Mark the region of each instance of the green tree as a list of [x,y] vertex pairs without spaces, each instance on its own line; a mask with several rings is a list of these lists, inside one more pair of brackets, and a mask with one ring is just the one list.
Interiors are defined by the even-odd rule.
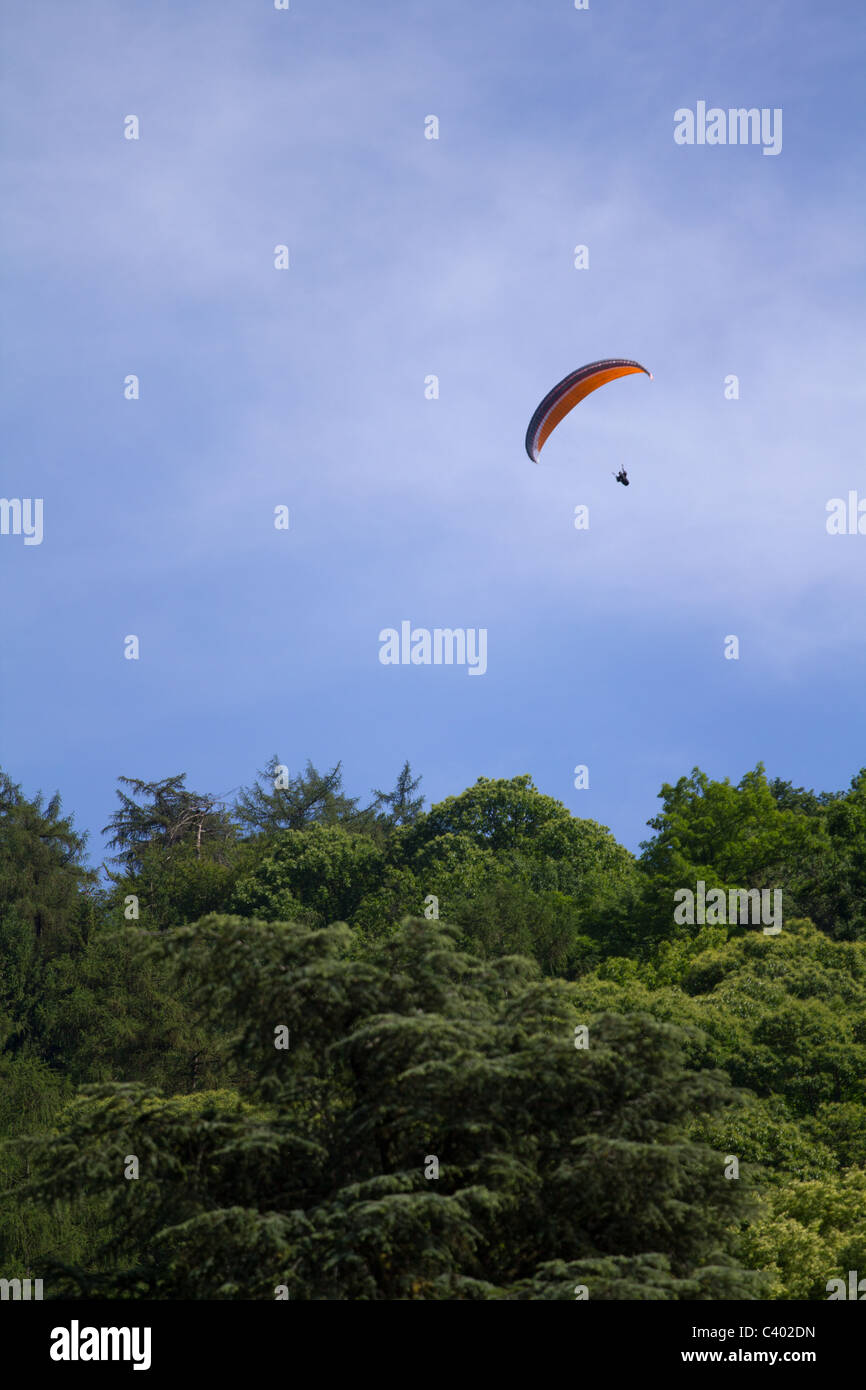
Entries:
[[782,889],[786,913],[791,916],[811,916],[812,894],[830,846],[823,814],[813,816],[790,804],[792,797],[773,792],[761,763],[735,786],[727,779],[715,782],[698,768],[674,785],[664,784],[660,793],[664,809],[648,822],[657,835],[642,845],[641,868],[645,884],[642,913],[652,940],[683,934],[692,929],[674,926],[674,892],[681,888],[694,889],[699,879],[709,888]]
[[413,824],[421,813],[424,802],[424,796],[414,796],[422,780],[421,776],[412,778],[410,764],[407,759],[403,765],[393,791],[389,793],[374,789],[374,808],[378,814],[379,820],[384,822],[388,828]]
[[384,863],[382,851],[365,836],[348,832],[341,827],[313,824],[302,830],[286,831],[266,841],[262,852],[250,870],[239,875],[230,900],[231,911],[265,920],[294,920],[324,926],[333,921],[350,921],[365,895],[379,887],[383,879]]
[[46,804],[41,794],[29,800],[7,775],[0,772],[0,1044],[17,1051],[35,1038],[46,964],[56,954],[81,952],[98,913],[95,904],[96,874],[84,864],[86,837],[75,832],[71,818],[62,816],[60,796],[55,794]]
[[847,1290],[848,1270],[866,1270],[866,1172],[854,1168],[845,1173],[808,1181],[795,1181],[768,1189],[759,1218],[744,1232],[741,1244],[742,1256],[752,1267],[764,1269],[774,1280],[774,1297],[788,1299],[827,1300],[829,1280],[842,1278]]
[[584,914],[574,899],[555,890],[536,890],[528,883],[504,870],[490,874],[472,897],[457,900],[449,917],[462,928],[466,949],[488,958],[512,954],[521,954],[535,959],[545,975],[569,979],[597,962],[601,954],[598,944],[583,932]]
[[814,887],[815,902],[809,914],[820,925],[842,939],[853,940],[866,939],[866,768],[862,768],[852,781],[846,796],[834,799],[827,809],[825,821],[832,851],[822,863]]
[[235,818],[247,834],[272,836],[284,830],[300,830],[314,824],[332,826],[341,822],[351,822],[358,814],[358,798],[348,798],[343,791],[342,765],[339,761],[328,773],[320,773],[308,759],[304,772],[291,776],[275,753],[250,787],[242,790],[234,805]]
[[115,859],[130,875],[142,869],[144,850],[154,845],[168,854],[180,845],[191,844],[199,856],[204,846],[222,848],[232,841],[234,832],[230,817],[216,797],[192,791],[184,786],[186,774],[180,774],[159,781],[149,782],[123,776],[117,780],[132,789],[132,796],[119,788],[116,793],[121,804],[102,831],[103,835],[111,832],[108,844],[119,851]]
[[71,1261],[86,1260],[100,1227],[99,1217],[87,1210],[87,1203],[79,1202],[76,1216],[67,1201],[48,1207],[25,1201],[21,1196],[32,1175],[31,1144],[25,1136],[50,1130],[72,1097],[73,1087],[37,1058],[0,1056],[0,1268],[6,1278],[42,1276],[44,1260],[62,1250]]
[[62,942],[81,939],[83,928],[81,893],[95,882],[96,876],[84,863],[87,836],[76,833],[71,818],[62,816],[60,795],[55,793],[46,804],[40,793],[30,801],[5,773],[0,772],[0,918],[14,917],[47,952],[60,947]]
[[468,791],[437,804],[394,837],[388,853],[394,862],[409,868],[423,892],[439,898],[439,917],[461,923],[474,950],[518,950],[535,956],[547,972],[571,974],[593,953],[608,950],[631,932],[627,920],[639,885],[633,858],[602,825],[573,817],[563,804],[539,792],[528,775],[505,780],[479,779]]
[[172,978],[163,959],[148,952],[151,934],[130,923],[120,929],[105,928],[92,936],[81,956],[56,956],[45,972],[43,992],[37,1005],[39,1053],[58,1072],[81,1084],[123,1078],[178,1092],[210,1087],[230,1076],[223,1032],[201,1027],[184,997],[183,982]]
[[[575,1008],[570,985],[541,979],[532,963],[513,957],[486,963],[459,951],[454,930],[433,922],[408,922],[362,961],[351,959],[352,935],[344,925],[313,932],[301,927],[213,917],[152,941],[151,950],[169,953],[211,1026],[232,1030],[235,1062],[256,1078],[246,1104],[216,1101],[197,1108],[126,1084],[91,1088],[62,1132],[42,1143],[40,1177],[29,1189],[33,1200],[102,1200],[110,1209],[106,1241],[94,1256],[105,1274],[56,1274],[60,1290],[166,1298],[270,1298],[284,1285],[293,1299],[457,1299],[564,1298],[581,1278],[599,1298],[753,1297],[761,1286],[731,1256],[732,1230],[747,1210],[743,1184],[724,1181],[722,1156],[683,1136],[688,1117],[723,1107],[731,1098],[723,1076],[684,1067],[678,1031],[644,1016],[595,1018],[588,1050],[574,1048]],[[127,1153],[140,1155],[142,1174],[132,1203],[122,1167]],[[289,1028],[289,1049],[275,1047],[275,1031]]]
[[182,841],[169,849],[155,840],[137,851],[137,869],[110,874],[111,887],[104,900],[107,918],[118,928],[127,928],[131,922],[155,931],[185,924],[224,906],[230,897],[236,877],[242,871],[246,862],[242,846],[208,841],[201,848],[192,841]]

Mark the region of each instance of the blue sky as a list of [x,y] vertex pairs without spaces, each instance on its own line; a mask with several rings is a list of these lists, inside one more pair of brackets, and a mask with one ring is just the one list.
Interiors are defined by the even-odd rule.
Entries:
[[[661,787],[694,767],[737,780],[758,761],[797,784],[838,790],[865,762],[866,535],[828,536],[826,502],[866,488],[863,443],[864,226],[862,77],[866,12],[860,3],[591,3],[587,13],[562,0],[419,4],[249,0],[139,0],[131,4],[45,0],[4,14],[3,496],[45,499],[43,544],[1,534],[0,763],[28,792],[60,790],[98,861],[118,774],[154,779],[186,771],[189,786],[221,794],[250,781],[274,751],[293,769],[343,760],[348,792],[390,785],[408,756],[430,801],[458,792],[478,778],[531,773],[539,787],[637,848]],[[564,420],[534,467],[522,449],[527,420],[546,390],[579,364],[610,355],[637,358],[655,375],[611,383]],[[382,666],[378,633],[407,619],[419,627],[487,628],[489,669]],[[675,144],[674,111],[708,105],[783,109],[783,151]],[[290,246],[290,270],[274,270],[275,245]],[[573,529],[575,505],[590,507],[590,530]],[[276,505],[290,507],[290,531],[273,529]],[[140,376],[140,400],[123,399],[127,374]],[[123,658],[125,635],[140,637],[140,660]],[[589,270],[573,268],[574,245],[589,246]],[[589,765],[589,790],[572,787],[577,763]],[[726,635],[740,637],[740,660],[724,660]],[[140,140],[123,138],[126,115],[140,117]],[[424,399],[429,373],[440,377],[439,400]],[[724,399],[727,375],[739,377],[739,400]],[[423,138],[429,114],[439,117],[439,140]],[[633,485],[620,489],[610,474],[624,464]]]

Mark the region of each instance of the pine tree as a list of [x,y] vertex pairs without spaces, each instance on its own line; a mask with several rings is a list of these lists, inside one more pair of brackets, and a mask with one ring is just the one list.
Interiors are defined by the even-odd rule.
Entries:
[[[410,825],[417,820],[423,809],[424,799],[423,795],[413,798],[413,794],[420,785],[423,777],[412,778],[410,763],[405,760],[392,793],[386,793],[374,788],[374,807],[388,826]],[[388,808],[382,813],[382,807]]]
[[236,819],[249,835],[272,835],[282,830],[297,830],[313,824],[331,825],[351,820],[357,811],[357,799],[347,797],[342,791],[342,765],[339,761],[328,773],[320,773],[308,759],[304,773],[290,776],[276,753],[251,786],[242,790],[233,807]]
[[112,832],[108,844],[120,851],[113,860],[131,873],[141,869],[143,850],[152,844],[166,850],[182,843],[194,845],[198,855],[204,844],[225,843],[234,837],[230,817],[216,796],[191,791],[184,786],[186,774],[179,774],[153,783],[123,776],[117,780],[132,789],[131,797],[119,788],[116,793],[121,805],[102,830],[103,835]]

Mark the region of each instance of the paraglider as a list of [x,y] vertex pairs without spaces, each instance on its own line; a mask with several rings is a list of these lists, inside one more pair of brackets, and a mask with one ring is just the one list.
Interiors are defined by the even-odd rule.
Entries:
[[[530,459],[537,463],[542,446],[555,428],[571,409],[597,388],[620,377],[634,373],[644,373],[652,379],[652,374],[638,362],[625,359],[609,359],[588,364],[571,373],[554,387],[540,403],[533,415],[526,433],[525,446]],[[618,481],[628,485],[625,471],[621,470],[622,476],[616,475]]]
[[626,486],[629,486],[629,480],[625,469],[621,468],[616,474],[614,474],[616,481]]

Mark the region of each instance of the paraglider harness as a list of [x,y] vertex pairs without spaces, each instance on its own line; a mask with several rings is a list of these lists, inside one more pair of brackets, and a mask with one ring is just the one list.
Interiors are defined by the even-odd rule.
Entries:
[[625,469],[621,468],[619,472],[613,475],[616,479],[616,481],[626,486],[629,486],[629,480]]

